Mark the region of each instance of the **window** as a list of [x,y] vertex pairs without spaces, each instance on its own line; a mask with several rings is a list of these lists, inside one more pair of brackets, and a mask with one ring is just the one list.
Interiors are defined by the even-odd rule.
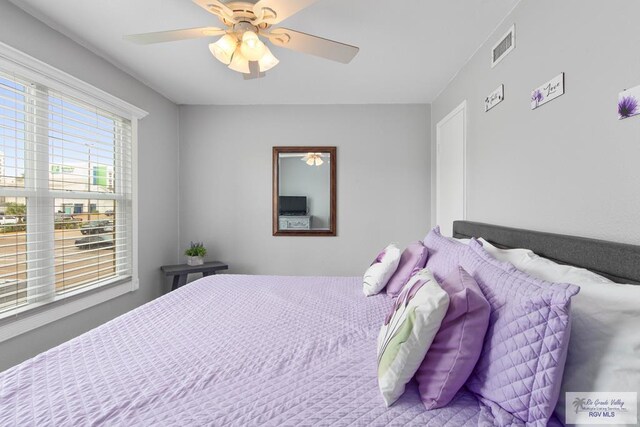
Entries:
[[[127,104],[48,66],[15,51],[0,43],[0,319],[13,317],[32,308],[60,304],[70,297],[125,283],[137,285],[136,269],[134,209],[135,171],[134,152],[137,119],[141,110],[123,114],[119,108],[109,108],[115,104]],[[93,98],[88,92],[94,92],[99,95]],[[34,71],[34,63],[41,69]]]

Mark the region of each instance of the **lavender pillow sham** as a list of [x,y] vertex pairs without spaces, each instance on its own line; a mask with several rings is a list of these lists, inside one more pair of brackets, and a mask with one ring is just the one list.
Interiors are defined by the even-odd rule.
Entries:
[[467,250],[461,252],[460,265],[473,276],[491,307],[490,322],[478,362],[466,385],[469,390],[495,403],[528,425],[545,426],[552,415],[558,399],[568,347],[571,323],[570,308],[571,297],[580,291],[576,285],[553,283],[534,278],[518,270],[510,264],[499,262],[486,252],[478,241],[471,239]]
[[387,283],[386,290],[388,296],[397,297],[411,277],[413,273],[424,268],[426,263],[428,251],[422,242],[416,242],[408,245],[402,253],[398,267]]
[[449,295],[449,307],[438,332],[415,376],[418,384],[420,396],[427,410],[443,407],[450,402],[472,373],[482,350],[484,338],[489,324],[490,306],[475,280],[461,267],[456,267],[440,285]]
[[467,245],[456,240],[448,239],[440,234],[440,229],[437,225],[433,230],[430,231],[423,241],[424,246],[428,249],[428,258],[425,266],[430,270],[438,282],[442,282],[448,274],[458,267],[462,253],[467,250]]

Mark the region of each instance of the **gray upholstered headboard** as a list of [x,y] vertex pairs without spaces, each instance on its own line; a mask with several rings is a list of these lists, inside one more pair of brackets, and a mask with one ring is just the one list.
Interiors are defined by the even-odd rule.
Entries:
[[541,232],[506,227],[467,221],[455,221],[453,225],[453,235],[457,238],[481,237],[500,248],[526,248],[541,256],[563,264],[568,264],[585,268],[619,283],[624,283],[640,285],[640,246],[631,245],[586,238]]

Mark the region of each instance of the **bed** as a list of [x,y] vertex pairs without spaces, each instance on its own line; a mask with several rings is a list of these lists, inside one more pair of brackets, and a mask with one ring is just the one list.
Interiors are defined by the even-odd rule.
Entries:
[[[496,420],[491,410],[464,388],[448,406],[439,410],[426,411],[419,398],[415,384],[410,383],[404,395],[392,407],[386,408],[379,393],[376,374],[376,336],[393,300],[382,294],[366,298],[362,295],[361,278],[220,275],[203,278],[151,302],[0,374],[0,426],[57,425],[236,425],[240,426],[367,425],[471,426],[505,424],[504,419]],[[603,272],[637,283],[640,279],[640,248],[623,244],[618,261],[606,260]],[[503,227],[485,230],[481,224],[458,222],[453,229],[458,237],[483,235],[498,244],[523,246],[517,232]],[[574,255],[564,261],[584,266],[581,247],[589,247],[589,256],[599,256],[613,244],[579,240]],[[553,235],[568,245],[575,238]],[[636,261],[634,268],[627,269],[627,255]],[[536,235],[543,246],[552,237]]]
[[376,339],[380,326],[392,303],[386,295],[364,298],[360,278],[243,276],[239,275],[217,275],[200,279],[5,372],[0,378],[0,426],[56,425],[292,425],[420,425],[449,426],[478,425],[482,412],[480,405],[470,394],[462,392],[447,410],[425,412],[414,385],[392,408],[386,409],[379,394],[376,376]]

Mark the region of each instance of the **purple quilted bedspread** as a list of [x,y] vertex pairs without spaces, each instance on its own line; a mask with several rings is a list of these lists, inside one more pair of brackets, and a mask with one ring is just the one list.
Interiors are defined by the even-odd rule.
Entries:
[[270,425],[274,426],[327,425],[398,425],[445,426],[510,425],[514,421],[508,414],[492,412],[467,391],[461,391],[450,405],[443,409],[425,411],[414,384],[410,384],[404,396],[390,408],[386,408],[377,388],[376,371],[376,336],[392,301],[385,294],[367,298],[362,295],[360,278],[242,276],[238,275],[220,275],[201,279],[139,308],[0,374],[0,426],[153,425]]

